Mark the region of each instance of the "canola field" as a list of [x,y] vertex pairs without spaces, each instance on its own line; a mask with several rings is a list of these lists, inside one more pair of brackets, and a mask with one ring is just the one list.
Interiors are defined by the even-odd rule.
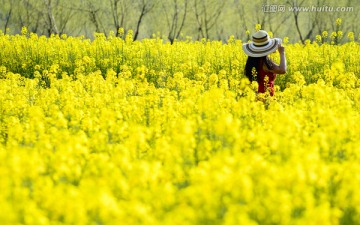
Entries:
[[[346,43],[339,45],[330,42],[336,36],[325,33],[314,41],[308,41],[304,44],[285,44],[288,72],[277,77],[275,97],[257,95],[257,83],[250,84],[243,74],[246,57],[242,50],[242,42],[231,37],[227,43],[207,40],[197,41],[177,41],[172,45],[156,37],[133,42],[131,32],[120,37],[97,34],[93,41],[82,37],[52,36],[48,38],[28,33],[24,27],[21,35],[0,35],[0,225],[125,225],[138,224],[161,225],[241,225],[360,224],[360,45],[353,33],[345,34]],[[278,52],[270,56],[278,62]]]

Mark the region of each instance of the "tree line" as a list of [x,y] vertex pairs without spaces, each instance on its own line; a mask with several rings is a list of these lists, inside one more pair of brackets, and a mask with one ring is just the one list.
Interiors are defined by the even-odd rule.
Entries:
[[[250,1],[240,0],[101,0],[0,0],[0,29],[5,33],[19,33],[24,26],[31,32],[41,35],[64,34],[75,36],[83,35],[89,38],[93,38],[94,33],[103,33],[108,36],[111,31],[118,36],[123,29],[125,33],[132,29],[134,40],[151,37],[155,34],[172,42],[177,39],[185,39],[190,38],[194,40],[207,39],[226,41],[232,34],[235,38],[247,41],[255,28],[255,24],[260,24],[263,29],[270,31],[277,37],[289,37],[291,42],[303,42],[307,39],[314,39],[316,35],[320,34],[325,30],[329,32],[342,30],[344,34],[351,31],[359,35],[358,9],[356,0],[339,0],[335,3],[324,0],[254,0]],[[341,27],[335,22],[337,18],[342,18]]]

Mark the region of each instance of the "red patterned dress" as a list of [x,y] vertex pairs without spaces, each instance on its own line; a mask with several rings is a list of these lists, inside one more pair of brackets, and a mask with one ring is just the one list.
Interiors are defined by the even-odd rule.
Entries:
[[276,74],[272,72],[268,71],[265,71],[263,67],[264,63],[266,65],[263,61],[264,60],[260,60],[260,63],[258,75],[258,92],[261,93],[265,93],[268,89],[272,97],[274,94],[274,82],[276,78]]

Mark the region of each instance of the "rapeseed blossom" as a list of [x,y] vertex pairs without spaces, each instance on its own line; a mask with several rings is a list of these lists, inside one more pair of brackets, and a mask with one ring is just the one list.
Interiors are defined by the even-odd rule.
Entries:
[[[0,158],[0,220],[2,224],[210,224],[357,224],[360,220],[360,162],[360,82],[359,45],[355,40],[339,45],[327,44],[328,33],[324,32],[313,42],[286,44],[288,67],[288,74],[276,76],[275,96],[257,94],[257,81],[250,82],[243,74],[246,56],[242,51],[242,42],[232,37],[229,43],[208,40],[194,41],[176,41],[171,45],[158,38],[133,41],[131,32],[118,31],[119,37],[97,34],[93,41],[79,37],[59,36],[45,37],[30,33],[24,28],[21,35],[0,35]],[[341,32],[331,34],[330,38],[341,37]],[[270,55],[274,61],[279,62],[278,55]]]

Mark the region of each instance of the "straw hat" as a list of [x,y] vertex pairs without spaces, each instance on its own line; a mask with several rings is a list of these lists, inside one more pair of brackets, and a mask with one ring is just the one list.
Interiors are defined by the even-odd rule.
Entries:
[[278,49],[278,45],[282,43],[280,38],[270,38],[267,32],[263,30],[258,31],[252,35],[252,42],[244,44],[243,45],[242,47],[244,51],[248,56],[255,57],[262,57],[274,52]]

